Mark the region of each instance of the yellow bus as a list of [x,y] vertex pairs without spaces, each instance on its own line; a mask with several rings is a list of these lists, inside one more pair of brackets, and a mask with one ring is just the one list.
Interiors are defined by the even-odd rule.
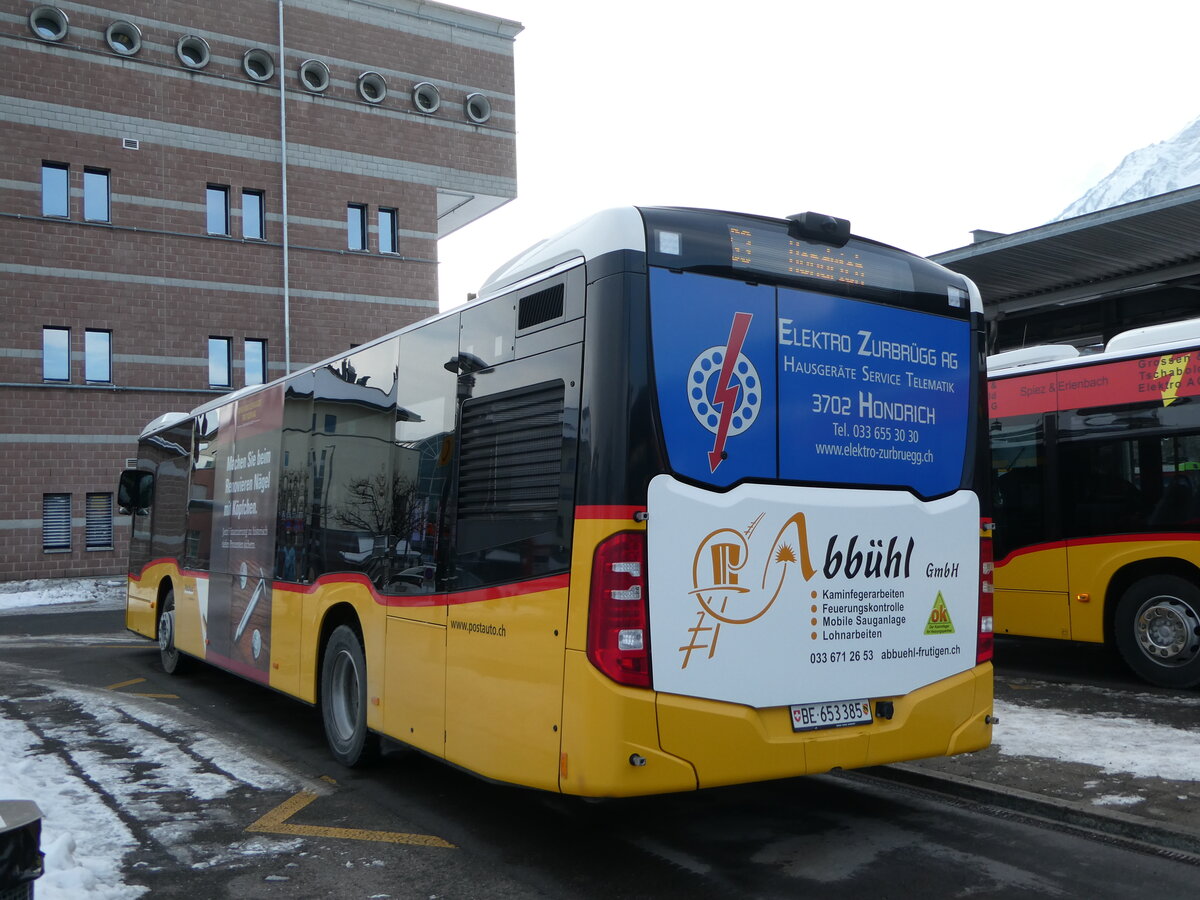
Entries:
[[1104,643],[1114,646],[1132,670],[1146,681],[1167,687],[1200,685],[1200,323],[1200,319],[1131,330],[1113,337],[1101,353],[1081,356],[1073,346],[1038,346],[1000,353],[989,358],[989,396],[995,515],[995,621],[998,633]]
[[990,559],[979,488],[987,479],[982,307],[973,284],[931,262],[851,235],[848,221],[807,213],[784,220],[705,210],[633,207],[602,212],[521,255],[489,279],[478,300],[282,378],[152,422],[141,435],[137,467],[122,474],[120,505],[133,513],[126,626],[158,642],[167,672],[199,659],[320,707],[332,756],[347,766],[370,760],[382,739],[400,742],[493,780],[575,795],[609,797],[688,790],[975,750],[990,743],[992,705]]

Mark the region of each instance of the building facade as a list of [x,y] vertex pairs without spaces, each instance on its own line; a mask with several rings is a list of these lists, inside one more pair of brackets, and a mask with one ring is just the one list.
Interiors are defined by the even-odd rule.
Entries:
[[0,90],[0,380],[0,580],[123,573],[130,520],[116,509],[115,484],[145,424],[164,412],[189,410],[219,394],[276,377],[437,312],[437,239],[515,197],[513,46],[519,24],[418,0],[222,0],[39,4],[0,0],[0,37],[8,76]]

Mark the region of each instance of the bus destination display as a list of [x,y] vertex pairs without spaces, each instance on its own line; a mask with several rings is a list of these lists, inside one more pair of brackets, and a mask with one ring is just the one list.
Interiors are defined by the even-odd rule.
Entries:
[[839,249],[793,238],[772,229],[757,233],[747,227],[731,225],[729,229],[732,267],[853,285],[911,291],[913,287],[912,273],[907,263],[886,254],[856,243]]

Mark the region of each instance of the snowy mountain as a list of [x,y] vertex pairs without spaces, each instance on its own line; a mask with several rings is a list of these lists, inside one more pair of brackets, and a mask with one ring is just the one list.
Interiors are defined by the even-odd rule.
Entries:
[[1117,168],[1064,210],[1054,221],[1058,221],[1191,186],[1200,183],[1200,117],[1172,138],[1137,150],[1126,156]]

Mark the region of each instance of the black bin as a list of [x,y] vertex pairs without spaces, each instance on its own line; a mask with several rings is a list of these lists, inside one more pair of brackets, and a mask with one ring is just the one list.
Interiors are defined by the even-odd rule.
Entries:
[[40,849],[40,841],[42,813],[36,803],[26,800],[0,800],[0,900],[28,900],[34,896],[34,881],[43,874],[43,854]]

